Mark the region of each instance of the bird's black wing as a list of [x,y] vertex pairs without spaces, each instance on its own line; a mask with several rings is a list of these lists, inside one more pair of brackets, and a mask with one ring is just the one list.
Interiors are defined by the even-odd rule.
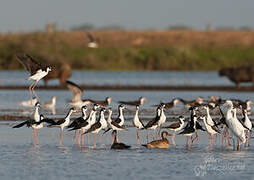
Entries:
[[203,131],[206,131],[200,124],[199,122],[196,122],[196,128]]
[[18,59],[28,72],[30,72],[31,75],[36,73],[37,71],[38,70],[42,68],[41,64],[34,60],[30,55],[26,54],[24,55],[17,55],[17,57]]
[[57,122],[52,119],[46,118],[45,118],[43,119],[39,122],[37,123],[41,123],[43,122],[53,125],[57,124],[55,123]]
[[121,119],[120,118],[116,118],[113,122],[118,123],[118,125],[121,121]]
[[74,119],[71,124],[66,127],[68,128],[72,128],[77,126],[83,122],[86,121],[81,117],[77,117],[79,118]]
[[101,127],[101,123],[99,122],[97,122],[91,126],[84,134],[92,132],[97,129]]
[[25,125],[27,125],[27,122],[29,121],[25,121],[21,123],[12,127],[13,128],[19,128]]
[[76,125],[76,126],[69,130],[70,131],[76,130],[86,126],[89,124],[87,123],[89,122],[85,121],[81,123]]
[[146,129],[151,127],[157,123],[159,121],[160,117],[158,116],[156,116],[156,117],[149,121],[144,127]]
[[114,121],[112,122],[111,123],[111,124],[120,129],[125,129],[125,127],[121,126],[117,123]]
[[129,102],[125,101],[119,101],[120,104],[124,104],[128,105],[135,106],[140,104],[140,101],[127,101]]

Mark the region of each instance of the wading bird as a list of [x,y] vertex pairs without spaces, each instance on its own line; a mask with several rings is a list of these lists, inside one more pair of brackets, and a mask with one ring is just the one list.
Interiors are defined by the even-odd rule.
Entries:
[[30,56],[31,55],[24,54],[26,55],[18,55],[17,58],[19,61],[25,68],[30,74],[30,77],[27,79],[34,81],[29,87],[30,97],[31,103],[32,105],[32,95],[33,93],[39,102],[39,98],[36,94],[34,90],[35,86],[38,84],[39,80],[46,76],[51,70],[51,68],[50,66],[46,66],[44,67]]

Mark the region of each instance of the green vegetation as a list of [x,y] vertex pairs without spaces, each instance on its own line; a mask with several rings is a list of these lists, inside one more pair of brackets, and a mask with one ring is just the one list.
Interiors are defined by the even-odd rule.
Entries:
[[227,31],[202,32],[187,30],[173,30],[160,32],[152,31],[97,31],[92,33],[95,38],[99,39],[99,49],[93,49],[87,48],[87,41],[86,32],[56,32],[48,33],[42,32],[32,33],[4,34],[0,35],[0,69],[19,69],[24,68],[16,61],[16,55],[19,54],[27,53],[33,56],[41,62],[45,61],[51,64],[56,64],[60,62],[65,62],[70,64],[73,69],[100,70],[129,70],[133,71],[170,70],[217,70],[223,67],[245,65],[254,65],[254,32],[248,31]]

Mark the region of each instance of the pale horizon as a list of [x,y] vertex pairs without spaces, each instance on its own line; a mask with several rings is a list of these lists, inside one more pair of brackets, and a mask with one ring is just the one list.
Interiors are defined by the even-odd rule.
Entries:
[[52,23],[56,23],[60,29],[67,30],[76,26],[84,24],[92,24],[97,28],[113,25],[118,25],[126,29],[167,29],[169,26],[182,25],[195,29],[204,30],[207,24],[211,24],[212,29],[219,27],[239,28],[247,26],[254,29],[254,23],[253,19],[254,13],[253,9],[254,5],[254,1],[248,0],[243,1],[235,0],[215,0],[211,1],[195,0],[190,1],[182,0],[176,0],[166,1],[160,0],[156,1],[152,0],[141,0],[137,1],[133,0],[126,1],[112,0],[103,1],[97,0],[92,1],[84,0],[77,0],[73,1],[63,0],[56,0],[52,1],[48,0],[41,1],[27,0],[20,1],[16,0],[9,1],[3,0],[0,7],[0,32],[34,31],[44,29],[46,24]]

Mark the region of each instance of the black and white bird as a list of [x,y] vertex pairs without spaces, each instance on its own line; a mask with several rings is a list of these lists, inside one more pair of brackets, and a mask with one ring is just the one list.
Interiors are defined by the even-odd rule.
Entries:
[[89,41],[87,45],[89,48],[98,48],[99,46],[99,45],[95,38],[93,37],[91,33],[87,33],[87,37]]
[[123,104],[131,106],[135,106],[139,105],[140,106],[144,104],[145,101],[146,103],[147,99],[146,97],[141,97],[136,101],[119,101],[120,104]]
[[133,124],[136,129],[137,133],[137,140],[140,145],[140,139],[139,130],[140,130],[144,129],[144,125],[140,119],[138,114],[139,112],[139,107],[140,109],[139,105],[136,106],[136,110],[133,120]]
[[248,115],[248,113],[247,109],[242,108],[243,119],[242,117],[241,122],[245,129],[246,133],[246,145],[248,142],[248,146],[250,146],[249,141],[249,132],[251,136],[252,123],[249,118]]
[[[161,103],[161,104],[165,104],[165,109],[170,109],[177,105],[177,104],[181,102],[178,98],[174,98],[173,100],[172,98],[172,101],[166,103],[162,102]],[[160,105],[153,105],[157,107],[158,106]]]
[[[123,126],[124,124],[124,119],[123,110],[125,109],[124,104],[123,106],[122,104],[118,106],[118,117],[116,119],[112,120],[111,119],[111,118],[108,118],[108,122],[110,127],[103,133],[105,133],[112,129],[114,131],[125,130],[127,129]],[[111,117],[111,113],[110,116]],[[111,122],[109,121],[111,120]]]
[[59,145],[62,145],[63,129],[68,126],[70,122],[70,118],[71,114],[75,111],[74,108],[70,108],[70,109],[67,114],[65,118],[52,123],[47,127],[59,127],[60,129],[60,138]]
[[177,135],[182,135],[187,137],[186,145],[189,150],[190,148],[190,143],[191,139],[190,139],[193,134],[195,133],[196,129],[197,116],[196,115],[192,115],[191,117],[191,121],[190,119],[191,123],[190,124],[185,126],[182,132],[181,132]]
[[104,130],[106,126],[107,128],[107,122],[105,118],[104,114],[106,110],[107,109],[103,108],[100,111],[100,115],[98,121],[96,123],[92,124],[90,128],[85,132],[83,133],[85,134],[90,133],[94,134],[94,148],[96,148],[96,136],[99,132],[101,130],[104,128]]
[[[82,115],[79,117],[74,119],[67,127],[68,129],[76,127],[80,125],[80,124],[85,122],[87,117],[86,113],[87,109],[87,106],[82,106],[81,109]],[[74,135],[73,141],[74,140],[75,143],[76,141],[76,129]]]
[[[155,118],[154,118],[147,123],[144,128],[148,130],[151,129],[153,129],[153,140],[155,140],[155,130],[158,126],[158,121],[160,120],[161,110],[161,106],[158,106],[156,110],[156,114]],[[148,141],[148,133],[149,133],[147,130],[147,143]]]
[[172,137],[172,143],[174,147],[175,145],[175,133],[178,131],[182,130],[184,126],[184,122],[185,118],[183,116],[179,116],[178,118],[178,122],[173,123],[165,127],[163,127],[172,131],[174,131],[174,132],[171,137]]
[[158,136],[160,134],[160,130],[162,125],[166,122],[166,116],[164,112],[165,105],[163,102],[160,106],[161,111],[160,114],[160,118],[158,122],[158,128],[159,126],[158,132]]
[[[80,146],[80,136],[82,136],[82,139],[81,144],[83,147],[84,143],[84,137],[83,139],[84,134],[83,133],[88,130],[91,126],[91,125],[95,123],[92,122],[95,122],[96,118],[97,109],[99,108],[99,105],[95,104],[94,105],[88,117],[83,121],[79,123],[75,124],[75,126],[71,129],[68,131],[76,130],[80,130],[80,132],[78,138],[78,142]],[[88,145],[89,143],[89,136],[87,136],[88,140]]]
[[105,107],[110,105],[112,101],[112,98],[110,97],[106,97],[104,101],[102,100],[96,100],[88,99],[89,101],[95,104],[97,104],[101,106],[101,107]]
[[82,99],[83,91],[80,86],[79,86],[73,82],[69,81],[66,81],[66,85],[69,90],[73,93],[73,97],[71,101],[70,101],[67,103],[75,107],[76,108],[80,109],[82,106],[87,105],[91,105],[92,103],[91,101],[86,99]]
[[209,136],[209,144],[210,148],[212,148],[213,142],[213,135],[216,135],[214,134],[220,133],[220,131],[216,125],[214,123],[213,125],[209,124],[208,116],[200,116],[200,119],[203,120],[205,127],[206,130]]
[[17,58],[19,61],[25,68],[30,74],[30,77],[27,79],[34,81],[29,87],[30,97],[31,103],[32,105],[32,95],[33,93],[39,102],[39,98],[36,94],[34,90],[35,86],[38,84],[39,80],[46,76],[51,70],[51,68],[50,66],[46,66],[44,67],[30,56],[31,55],[24,54],[26,55],[18,55]]

